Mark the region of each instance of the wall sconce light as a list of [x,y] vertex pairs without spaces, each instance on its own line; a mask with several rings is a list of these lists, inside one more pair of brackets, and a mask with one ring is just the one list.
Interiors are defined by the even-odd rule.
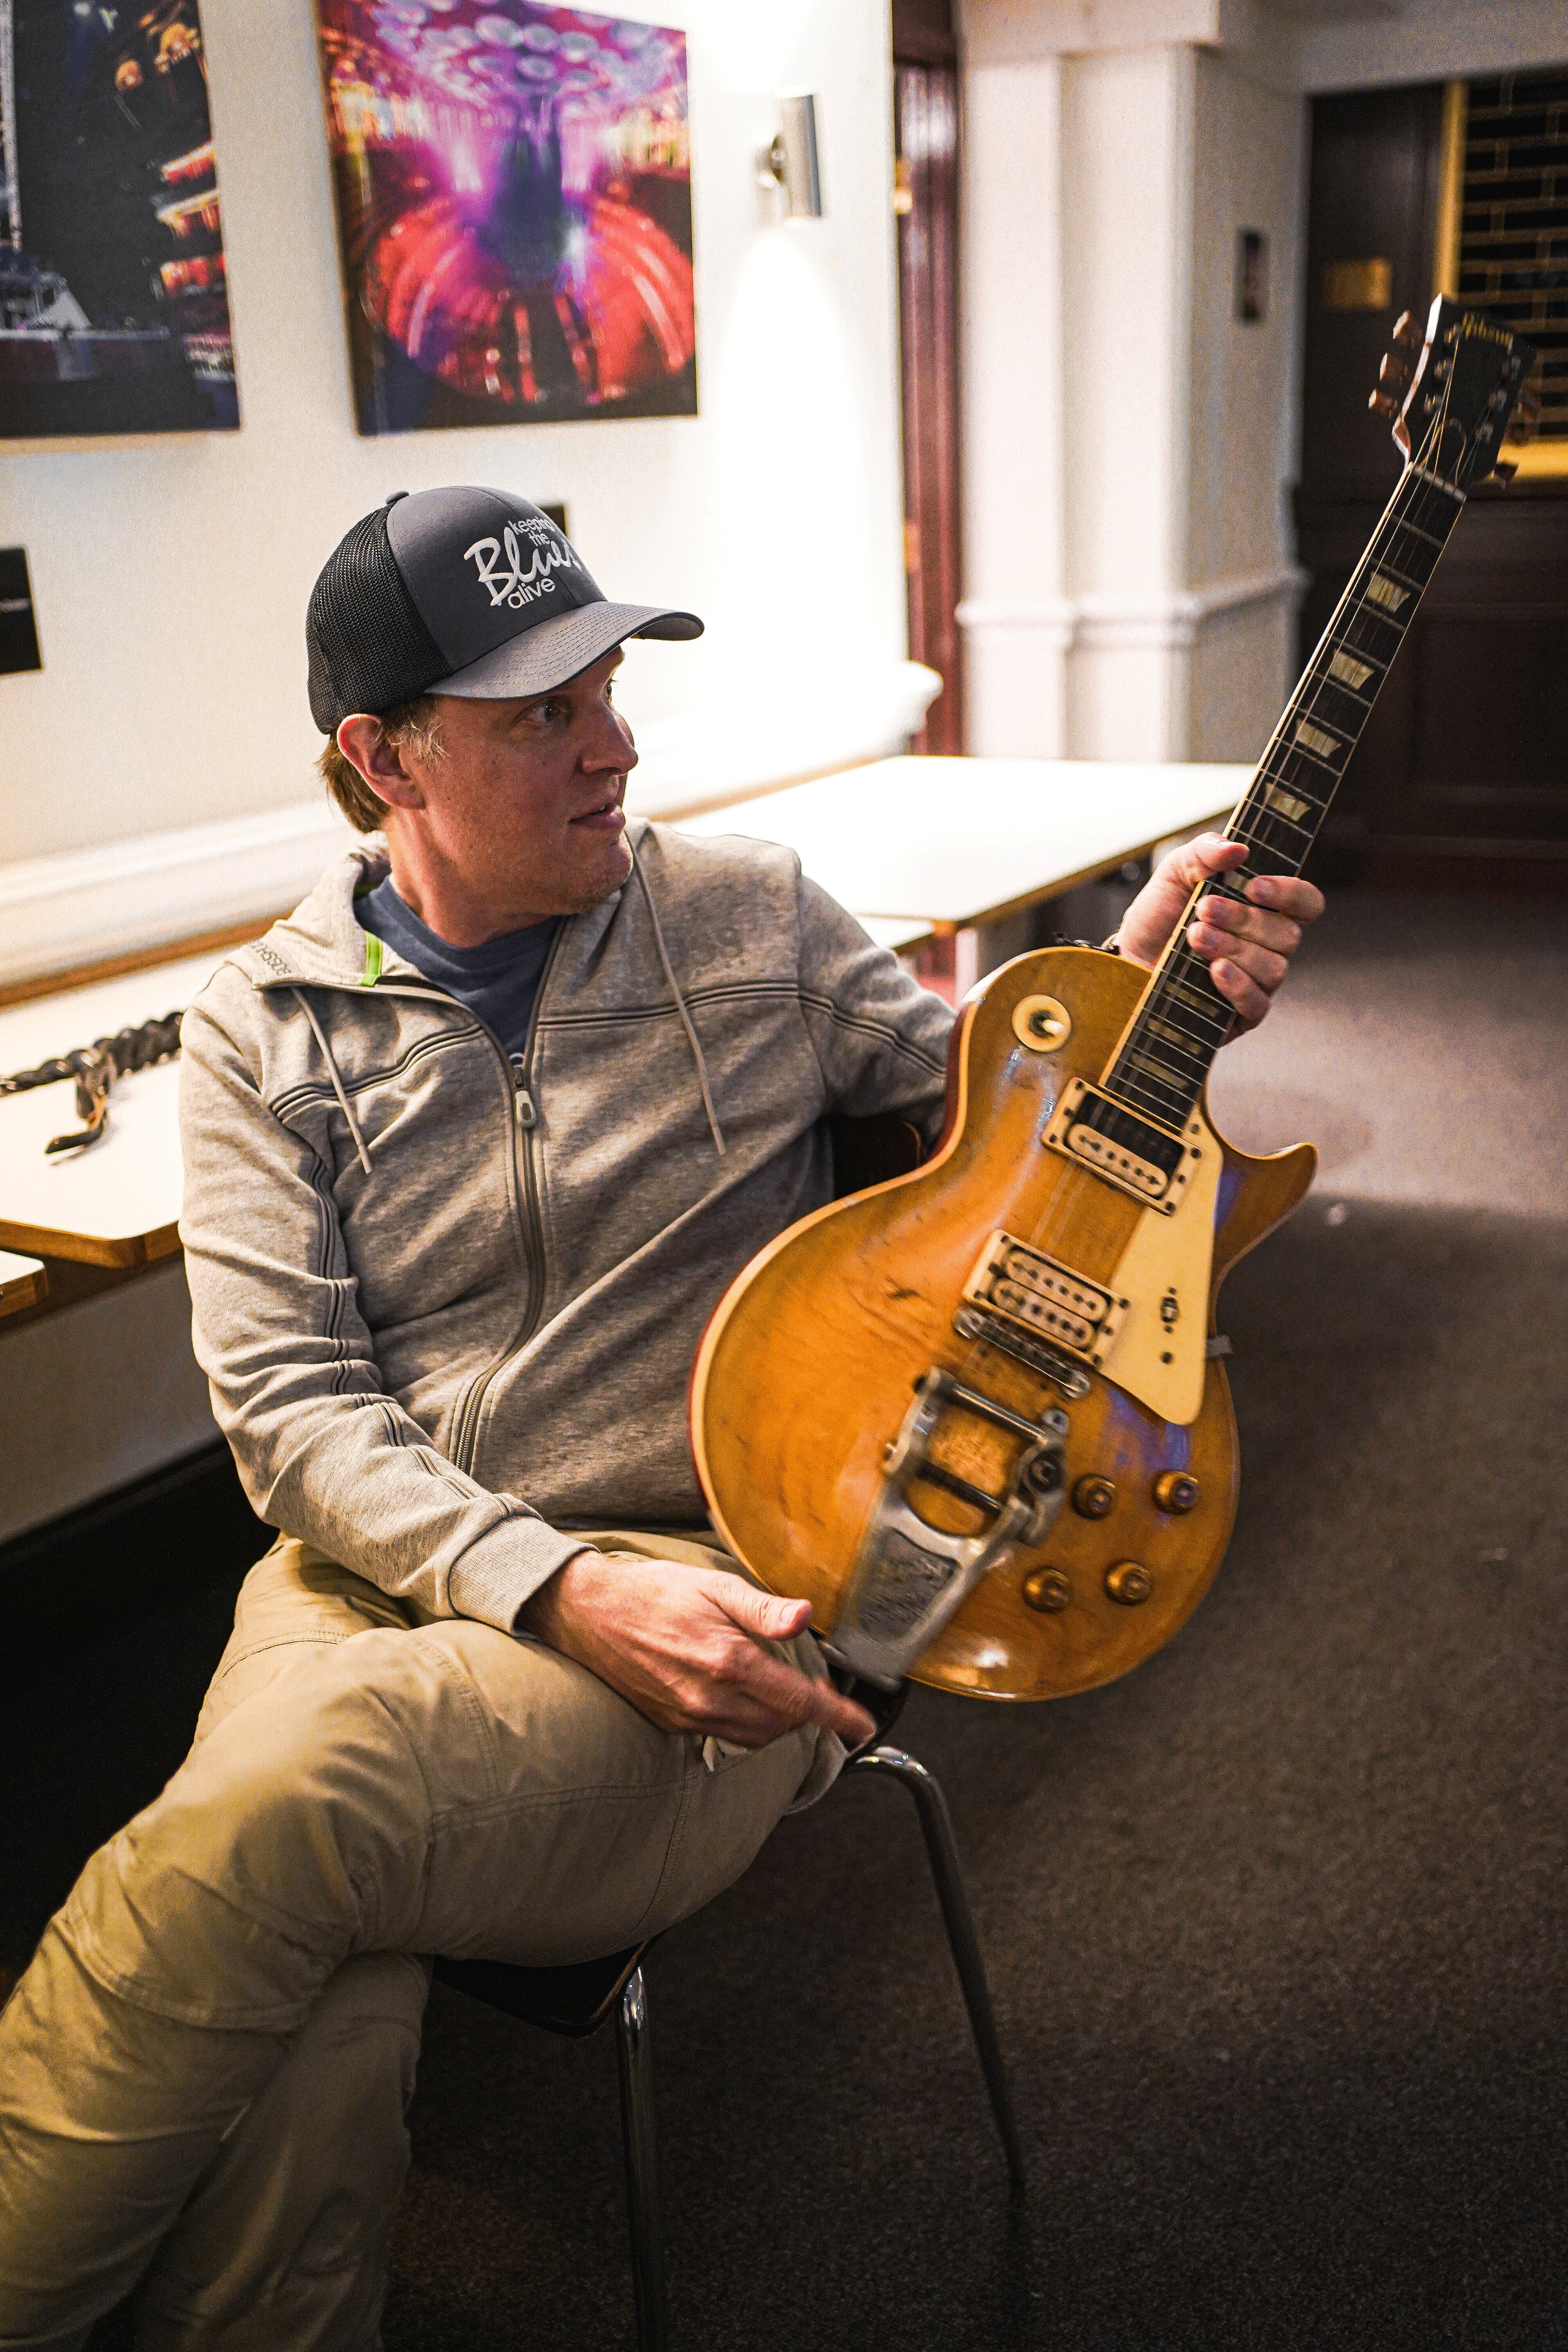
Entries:
[[811,93],[786,94],[780,99],[780,129],[769,146],[759,152],[757,170],[758,184],[765,190],[782,189],[785,194],[787,216],[794,218],[820,218],[824,215],[817,141],[816,97]]

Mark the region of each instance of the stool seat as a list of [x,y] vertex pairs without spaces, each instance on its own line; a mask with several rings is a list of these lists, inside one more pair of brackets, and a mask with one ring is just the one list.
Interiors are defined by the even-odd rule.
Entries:
[[432,1969],[435,1979],[533,2027],[562,2036],[583,2039],[594,2033],[609,2019],[654,1939],[649,1939],[623,1952],[561,1967],[527,1967],[482,1958],[457,1959],[437,1957]]

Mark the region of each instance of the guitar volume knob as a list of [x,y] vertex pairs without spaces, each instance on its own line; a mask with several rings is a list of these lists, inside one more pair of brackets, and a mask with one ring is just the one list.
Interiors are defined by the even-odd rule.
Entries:
[[1123,1560],[1114,1564],[1105,1574],[1105,1588],[1109,1597],[1121,1606],[1139,1606],[1148,1600],[1152,1591],[1152,1580],[1148,1570],[1142,1564],[1133,1560]]
[[1192,1511],[1200,1501],[1201,1491],[1198,1482],[1186,1471],[1168,1470],[1156,1478],[1153,1486],[1153,1499],[1158,1509],[1169,1515],[1181,1515]]
[[1086,1518],[1097,1520],[1107,1517],[1114,1507],[1118,1492],[1113,1482],[1101,1475],[1090,1474],[1079,1477],[1073,1486],[1071,1498],[1074,1510]]
[[1042,1613],[1055,1613],[1068,1608],[1071,1598],[1070,1581],[1064,1573],[1058,1570],[1041,1569],[1033,1571],[1024,1580],[1022,1594],[1026,1607]]

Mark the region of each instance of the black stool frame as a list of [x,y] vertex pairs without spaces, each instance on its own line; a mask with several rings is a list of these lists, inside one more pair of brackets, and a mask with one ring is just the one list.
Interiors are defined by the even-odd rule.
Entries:
[[[590,2034],[615,2014],[638,2352],[668,2352],[670,2342],[663,2252],[647,1992],[641,1964],[652,1939],[625,1952],[568,1969],[531,1969],[488,1961],[436,1960],[436,1979],[542,2029],[578,2038]],[[946,1804],[939,1782],[924,1766],[900,1748],[880,1744],[854,1756],[841,1775],[871,1774],[905,1788],[916,1805],[945,1927],[1013,2189],[1021,2191],[1025,2179],[1023,2158],[983,1958],[961,1873]]]

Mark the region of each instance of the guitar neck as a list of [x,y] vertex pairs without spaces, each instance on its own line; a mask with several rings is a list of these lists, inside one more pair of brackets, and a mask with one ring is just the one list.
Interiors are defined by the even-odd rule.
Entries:
[[1465,500],[1464,494],[1416,463],[1407,467],[1377,528],[1271,738],[1247,790],[1225,828],[1225,838],[1247,845],[1247,862],[1194,892],[1101,1085],[1137,1114],[1180,1130],[1198,1100],[1215,1055],[1229,1033],[1234,1011],[1213,983],[1206,962],[1185,943],[1193,907],[1203,895],[1244,899],[1246,883],[1255,876],[1299,874]]

